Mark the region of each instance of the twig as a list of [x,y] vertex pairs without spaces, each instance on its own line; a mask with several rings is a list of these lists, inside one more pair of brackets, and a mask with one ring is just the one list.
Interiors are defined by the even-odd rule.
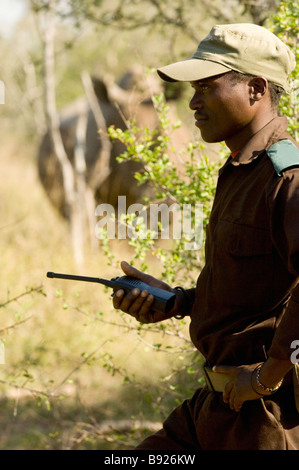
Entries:
[[40,287],[31,288],[28,290],[14,297],[9,299],[5,302],[1,304],[0,303],[0,308],[4,308],[5,307],[9,304],[13,302],[17,301],[21,298],[33,292],[37,292],[43,295],[47,295],[42,291],[42,286],[38,286]]
[[105,345],[109,340],[105,340],[101,345],[100,347],[99,347],[87,356],[85,357],[83,361],[82,361],[68,373],[60,383],[52,390],[51,395],[51,396],[55,395],[55,393],[57,390],[58,389],[68,381],[71,376],[85,364]]
[[7,330],[12,329],[24,323],[33,317],[32,316],[31,314],[30,316],[22,320],[8,326],[0,328],[0,333],[1,333]]

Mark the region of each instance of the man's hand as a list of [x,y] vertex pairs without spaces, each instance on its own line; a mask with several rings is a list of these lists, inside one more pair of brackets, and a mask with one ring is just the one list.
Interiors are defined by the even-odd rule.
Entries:
[[[223,401],[228,404],[232,410],[239,412],[242,406],[245,401],[254,400],[262,397],[262,394],[257,393],[254,389],[252,383],[254,379],[254,372],[257,367],[260,363],[256,364],[235,367],[233,366],[217,366],[213,367],[213,371],[219,373],[223,373],[227,374],[231,376],[231,381],[228,382],[225,388],[223,395]],[[263,395],[267,395],[266,393]]]
[[178,313],[179,302],[182,294],[180,292],[173,289],[167,284],[153,277],[140,271],[123,261],[121,267],[125,275],[134,277],[150,285],[175,293],[177,297],[174,307],[171,311],[166,314],[152,311],[151,309],[154,297],[146,291],[139,292],[141,291],[136,288],[132,289],[126,296],[124,290],[120,289],[116,291],[113,297],[113,302],[114,308],[119,309],[135,318],[142,323],[155,323],[170,318]]
[[[223,396],[224,403],[228,403],[231,409],[236,411],[240,411],[242,406],[245,401],[254,400],[271,394],[258,385],[257,379],[256,370],[260,363],[240,366],[237,367],[221,365],[213,367],[213,371],[231,375],[232,380],[227,383]],[[293,368],[293,364],[288,359],[286,360],[274,358],[270,356],[263,364],[261,368],[259,378],[264,387],[272,389],[280,385],[282,380],[289,371]]]

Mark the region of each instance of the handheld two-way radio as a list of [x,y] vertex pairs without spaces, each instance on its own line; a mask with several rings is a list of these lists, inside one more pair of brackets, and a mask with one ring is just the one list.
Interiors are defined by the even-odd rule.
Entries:
[[109,280],[101,278],[75,275],[48,272],[46,277],[53,278],[57,278],[71,280],[99,283],[112,288],[114,292],[120,289],[124,290],[126,294],[135,287],[141,291],[146,290],[149,294],[153,295],[154,299],[152,306],[152,310],[162,313],[166,313],[173,308],[175,300],[175,294],[171,292],[150,285],[133,277],[127,276],[116,277]]

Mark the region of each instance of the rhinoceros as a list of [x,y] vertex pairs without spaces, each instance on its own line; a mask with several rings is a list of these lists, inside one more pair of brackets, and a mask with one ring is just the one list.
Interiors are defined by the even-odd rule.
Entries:
[[[119,195],[126,196],[128,205],[140,200],[148,189],[143,186],[138,186],[134,177],[134,173],[142,168],[139,163],[130,161],[119,163],[116,158],[125,150],[123,144],[119,141],[111,142],[106,133],[107,128],[112,125],[117,128],[126,129],[126,120],[135,120],[137,127],[155,129],[158,124],[157,113],[152,101],[152,96],[163,91],[159,78],[152,75],[147,76],[138,67],[134,67],[124,74],[118,82],[96,78],[92,79],[93,91],[105,130],[99,131],[101,124],[97,118],[96,113],[86,95],[71,103],[60,112],[60,130],[64,146],[68,159],[75,165],[75,152],[78,145],[80,131],[83,144],[83,168],[85,183],[92,188],[96,203],[106,203],[116,206]],[[60,163],[55,155],[50,132],[47,132],[42,139],[38,151],[38,168],[40,180],[47,194],[54,205],[64,217],[68,217],[68,209],[64,192],[63,179]],[[182,140],[186,143],[190,140],[187,132],[181,130]],[[179,119],[173,107],[172,112],[174,121]],[[171,99],[175,99],[179,96],[175,94]],[[75,170],[80,172],[80,167]]]

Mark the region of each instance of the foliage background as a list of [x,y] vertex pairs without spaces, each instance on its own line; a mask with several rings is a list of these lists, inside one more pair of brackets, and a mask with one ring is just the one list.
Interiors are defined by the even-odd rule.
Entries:
[[[47,7],[48,1],[27,2],[27,13],[9,35],[0,38],[2,61],[1,78],[5,84],[5,105],[1,105],[1,126],[0,247],[1,251],[0,338],[5,348],[5,364],[0,364],[0,449],[130,449],[148,432],[152,432],[175,405],[190,394],[201,383],[200,368],[201,359],[191,345],[188,336],[188,322],[175,322],[147,327],[133,323],[126,316],[112,310],[109,294],[102,286],[48,281],[44,276],[48,270],[78,273],[69,242],[69,227],[51,206],[38,181],[36,163],[37,146],[45,129],[45,119],[43,107],[42,50],[36,22],[36,11]],[[222,0],[197,2],[193,0],[125,1],[57,1],[56,70],[57,105],[59,109],[83,93],[80,75],[84,69],[93,74],[120,76],[129,65],[141,63],[147,70],[191,54],[198,41],[217,22],[253,22],[267,25],[289,42],[298,55],[298,5],[287,2]],[[159,277],[163,270],[165,258],[154,255],[152,251],[137,252],[140,246],[131,246],[125,241],[115,241],[112,246],[100,247],[97,252],[87,251],[84,265],[80,267],[80,274],[110,277],[118,274],[118,261],[124,257]],[[206,154],[213,155],[215,149],[197,149],[196,160],[202,173],[204,167],[206,186],[210,192],[206,197],[208,205],[212,196],[216,172]],[[298,93],[283,99],[282,108],[290,117],[290,130],[295,136],[298,131]],[[186,90],[177,106],[182,120],[193,127],[192,118],[188,112],[189,91]],[[172,276],[178,272],[181,258],[172,256]],[[187,280],[191,284],[198,272],[194,269]],[[294,76],[294,83],[298,88],[298,64]]]

